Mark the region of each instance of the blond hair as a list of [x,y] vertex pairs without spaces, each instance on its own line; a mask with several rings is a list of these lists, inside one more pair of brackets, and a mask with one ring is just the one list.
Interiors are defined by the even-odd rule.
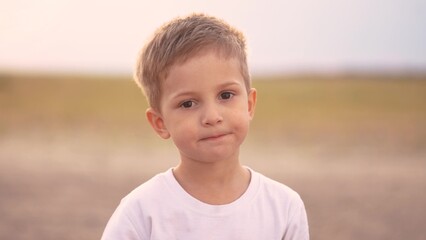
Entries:
[[151,40],[143,48],[139,56],[135,72],[135,80],[144,92],[150,106],[155,109],[160,110],[161,88],[162,81],[166,78],[172,65],[179,63],[183,63],[190,58],[203,51],[212,50],[216,51],[221,57],[230,58],[236,57],[239,60],[241,72],[247,91],[250,89],[250,78],[247,65],[246,44],[244,35],[239,31],[223,21],[214,17],[203,14],[193,14],[183,18],[176,18],[159,28],[154,34]]

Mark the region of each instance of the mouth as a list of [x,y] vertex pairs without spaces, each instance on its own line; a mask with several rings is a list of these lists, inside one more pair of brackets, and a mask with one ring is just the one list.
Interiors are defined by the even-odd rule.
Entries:
[[227,133],[223,133],[225,134],[220,134],[212,135],[205,137],[204,137],[199,140],[204,141],[212,141],[219,140],[227,136],[228,135],[230,134]]

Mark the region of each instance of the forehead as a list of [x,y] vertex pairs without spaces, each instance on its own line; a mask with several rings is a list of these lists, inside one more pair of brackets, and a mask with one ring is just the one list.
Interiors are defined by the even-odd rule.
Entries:
[[172,68],[174,67],[183,65],[189,61],[198,58],[208,55],[215,55],[222,60],[226,60],[232,58],[238,59],[242,60],[242,58],[231,46],[212,43],[207,43],[204,45],[195,45],[188,48],[183,48],[177,51],[170,55],[168,60],[165,64],[165,70],[163,75],[166,78]]
[[170,94],[183,88],[195,90],[198,88],[204,88],[210,86],[215,86],[234,81],[239,83],[244,87],[244,80],[241,72],[240,63],[238,59],[234,57],[228,57],[228,58],[211,51],[202,54],[198,54],[190,58],[184,62],[177,63],[171,66],[167,76],[164,80],[162,86],[162,94]]
[[[163,83],[170,78],[170,74],[175,74],[177,70],[179,71],[185,68],[187,73],[196,73],[205,61],[220,63],[224,66],[241,70],[242,62],[238,55],[231,52],[225,51],[227,50],[216,46],[206,46],[201,49],[192,51],[185,54],[181,54],[180,57],[176,57],[173,61],[170,62],[163,73],[161,78]],[[214,66],[218,67],[219,63]],[[187,67],[191,65],[193,67]]]

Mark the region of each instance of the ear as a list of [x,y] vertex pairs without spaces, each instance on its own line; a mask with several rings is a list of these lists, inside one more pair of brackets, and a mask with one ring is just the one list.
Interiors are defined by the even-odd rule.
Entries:
[[254,116],[255,109],[257,97],[257,90],[255,88],[251,88],[248,94],[248,112],[251,120]]
[[146,116],[148,121],[157,134],[164,139],[168,139],[170,136],[170,134],[167,129],[164,122],[163,118],[161,114],[155,110],[151,108],[148,108],[146,111]]

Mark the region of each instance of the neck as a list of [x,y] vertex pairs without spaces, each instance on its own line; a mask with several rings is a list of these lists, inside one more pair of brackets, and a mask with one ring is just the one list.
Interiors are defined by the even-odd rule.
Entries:
[[210,163],[187,161],[182,161],[173,171],[175,178],[184,189],[192,196],[203,202],[216,205],[229,203],[237,199],[244,193],[248,186],[250,181],[250,174],[249,170],[243,167],[237,159],[233,161],[223,161]]

